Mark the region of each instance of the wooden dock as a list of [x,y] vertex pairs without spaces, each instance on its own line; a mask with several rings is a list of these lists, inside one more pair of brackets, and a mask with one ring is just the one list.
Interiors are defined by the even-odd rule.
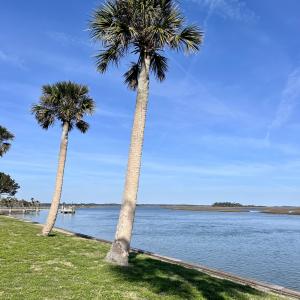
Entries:
[[60,213],[67,214],[75,214],[75,207],[73,206],[66,206],[64,204],[60,210]]

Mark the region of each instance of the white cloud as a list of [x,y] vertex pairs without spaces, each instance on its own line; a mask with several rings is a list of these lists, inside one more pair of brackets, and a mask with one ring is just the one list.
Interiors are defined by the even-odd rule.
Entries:
[[64,46],[71,45],[81,46],[88,47],[92,47],[93,44],[89,42],[88,43],[88,39],[84,39],[74,36],[72,36],[63,32],[51,31],[49,32],[47,32],[47,34],[50,38]]
[[[0,84],[0,91],[9,93],[15,95],[20,96],[24,96],[33,98],[38,96],[40,92],[40,86],[38,86],[21,82],[9,81],[2,81],[1,79]],[[10,103],[11,106],[17,106],[20,104],[18,103]]]
[[104,117],[113,118],[118,118],[125,119],[130,118],[132,117],[128,114],[114,110],[104,109],[101,108],[96,110],[96,114]]
[[9,64],[17,67],[20,68],[25,69],[23,60],[18,57],[14,55],[8,54],[7,53],[0,50],[0,62]]
[[245,22],[251,22],[257,19],[257,15],[248,7],[244,1],[238,0],[191,0],[208,11],[204,24],[205,26],[211,16],[215,14],[222,17],[222,18]]
[[295,107],[300,101],[300,68],[296,68],[298,69],[293,70],[288,77],[285,87],[282,93],[281,100],[278,106],[275,116],[270,125],[265,139],[269,139],[270,134],[273,129],[279,128],[283,126],[289,119],[293,112]]
[[205,135],[207,136],[202,136],[197,139],[193,136],[193,142],[202,143],[206,145],[212,144],[216,147],[223,146],[223,147],[240,148],[255,149],[262,150],[264,149],[270,151],[277,151],[287,155],[300,155],[300,149],[290,144],[272,143],[268,140],[264,138],[241,137],[235,136],[231,136],[209,135]]
[[94,152],[84,152],[69,151],[69,157],[77,160],[88,161],[92,161],[94,165],[97,164],[101,165],[120,166],[120,167],[125,166],[127,161],[125,156],[114,154],[110,154]]
[[184,79],[180,78],[173,78],[163,83],[152,82],[154,88],[150,91],[150,95],[153,95],[169,99],[179,107],[179,115],[187,111],[190,115],[190,118],[194,117],[195,119],[202,118],[205,116],[210,118],[211,122],[215,118],[218,122],[221,120],[232,120],[246,122],[251,117],[248,113],[232,105],[231,102],[224,98],[220,99],[214,90],[203,84],[191,74],[185,73],[187,71],[183,71],[185,75]]
[[[296,159],[284,162],[265,163],[259,162],[233,162],[224,164],[211,162],[210,163],[196,164],[189,164],[177,162],[162,162],[148,157],[144,157],[142,165],[142,173],[149,176],[153,171],[158,176],[163,174],[164,176],[181,177],[187,178],[196,176],[208,178],[211,177],[215,178],[220,177],[243,177],[270,176],[274,177],[279,176],[283,177],[288,176],[293,176],[293,178],[300,178],[300,161]],[[70,157],[82,160],[82,162],[87,161],[93,161],[94,166],[104,166],[119,167],[123,170],[126,166],[127,162],[127,156],[123,155],[99,153],[95,152],[91,153],[70,152]]]
[[144,165],[145,168],[151,170],[164,172],[168,173],[169,172],[174,173],[181,176],[182,173],[187,174],[207,177],[211,176],[215,177],[240,176],[252,176],[271,172],[275,168],[271,165],[265,164],[252,164],[236,163],[216,166],[214,165],[201,166],[197,165],[182,165],[176,164],[176,165],[160,163],[149,162],[145,162]]

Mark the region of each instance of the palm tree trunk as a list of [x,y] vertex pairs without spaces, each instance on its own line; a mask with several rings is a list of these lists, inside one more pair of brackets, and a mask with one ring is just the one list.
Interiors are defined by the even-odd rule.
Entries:
[[56,219],[58,211],[61,195],[63,183],[64,170],[65,166],[67,150],[68,142],[69,125],[66,121],[63,126],[63,130],[62,132],[60,148],[58,166],[54,193],[50,209],[48,215],[47,220],[43,228],[42,233],[44,236],[48,236],[54,226]]
[[141,71],[138,80],[138,88],[137,93],[135,113],[131,137],[131,143],[129,153],[127,171],[123,196],[123,200],[116,232],[115,239],[109,252],[106,257],[106,260],[112,263],[123,266],[128,265],[128,258],[134,220],[136,205],[139,181],[144,133],[148,100],[149,88],[149,76],[150,58],[146,56],[143,61]]

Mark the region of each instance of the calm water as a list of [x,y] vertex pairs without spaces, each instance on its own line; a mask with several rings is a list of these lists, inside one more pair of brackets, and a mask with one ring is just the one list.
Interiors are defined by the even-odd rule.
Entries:
[[[300,216],[271,215],[259,213],[235,213],[201,212],[178,211],[152,207],[139,207],[137,211],[132,246],[146,250],[215,268],[246,277],[284,286],[293,289],[300,290]],[[76,215],[59,215],[56,226],[110,240],[113,239],[119,211],[119,207],[111,207],[107,208],[87,209],[77,209]],[[48,211],[42,211],[39,215],[29,214],[24,217],[39,222],[44,222]]]

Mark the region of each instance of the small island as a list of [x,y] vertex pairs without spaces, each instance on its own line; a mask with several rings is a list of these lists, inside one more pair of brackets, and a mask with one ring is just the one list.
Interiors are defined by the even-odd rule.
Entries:
[[215,203],[211,205],[214,207],[243,207],[243,205],[239,203],[233,202],[215,202]]
[[216,202],[211,205],[184,205],[186,204],[180,205],[160,205],[160,207],[168,209],[179,210],[197,211],[210,212],[253,212],[273,214],[297,215],[300,215],[300,207],[282,206],[275,206],[271,207],[265,206],[245,205],[235,202]]

